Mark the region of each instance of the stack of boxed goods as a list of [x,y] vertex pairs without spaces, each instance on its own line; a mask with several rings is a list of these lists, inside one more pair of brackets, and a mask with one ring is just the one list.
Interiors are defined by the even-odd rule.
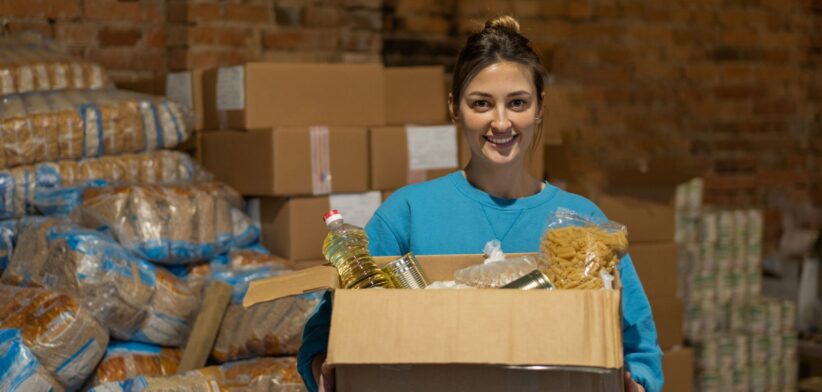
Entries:
[[[762,279],[761,263],[763,222],[761,211],[756,209],[684,208],[679,211],[677,239],[681,247],[680,262],[682,296],[686,307],[684,322],[686,339],[696,347],[697,375],[696,384],[704,391],[749,390],[755,391],[795,389],[798,373],[796,318],[795,304],[790,301],[766,298],[761,295]],[[694,182],[686,185],[687,193],[698,194],[702,191],[700,183]]]

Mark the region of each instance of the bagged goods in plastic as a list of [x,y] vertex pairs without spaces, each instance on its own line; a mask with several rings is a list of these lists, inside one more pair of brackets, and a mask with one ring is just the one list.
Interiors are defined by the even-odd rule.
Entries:
[[96,392],[131,392],[152,391],[175,392],[215,392],[219,391],[242,392],[302,392],[306,390],[297,371],[296,358],[292,357],[270,358],[262,357],[249,360],[224,364],[220,366],[207,367],[180,375],[168,377],[140,377],[123,382],[103,384],[90,390]]
[[75,294],[117,339],[134,340],[164,345],[174,346],[183,345],[200,304],[199,295],[170,273],[136,257],[103,233],[81,228],[68,222],[50,218],[28,219],[22,224],[17,248],[8,269],[4,273],[2,279],[5,283],[48,288]]
[[44,369],[65,388],[70,390],[77,389],[91,373],[103,355],[108,341],[108,335],[105,329],[78,300],[68,295],[49,290],[0,285],[0,328],[18,330],[24,344],[34,355]]
[[0,275],[7,266],[11,258],[15,243],[16,243],[17,231],[17,221],[12,220],[0,221]]
[[155,151],[141,154],[127,154],[86,159],[78,161],[67,160],[20,166],[10,169],[0,169],[0,219],[18,218],[39,211],[48,215],[63,212],[69,212],[81,202],[82,189],[65,189],[69,187],[80,186],[90,181],[103,180],[108,183],[124,185],[145,183],[178,184],[208,180],[210,176],[185,153],[171,151]]
[[233,241],[232,204],[236,207],[243,202],[232,189],[216,183],[205,183],[189,186],[157,186],[153,185],[89,188],[85,190],[82,205],[79,209],[79,220],[83,226],[95,228],[106,227],[123,246],[141,257],[154,262],[166,264],[184,264],[212,258],[228,250]]
[[261,234],[261,227],[252,221],[250,217],[240,210],[234,207],[231,212],[232,213],[233,233],[234,235],[233,246],[238,247],[245,247],[256,243],[259,241]]
[[521,277],[537,268],[537,262],[529,257],[523,257],[507,258],[502,251],[500,241],[496,240],[491,240],[485,246],[484,253],[486,256],[486,261],[482,264],[471,266],[455,271],[454,275],[456,284],[480,288],[494,288],[501,287]]
[[150,96],[126,91],[106,89],[102,90],[69,90],[6,95],[0,98],[0,168],[41,162],[104,156],[172,148],[186,140],[190,132],[191,114],[185,107],[161,97]]
[[0,329],[0,391],[27,391],[34,392],[63,391],[62,387],[41,365],[33,353],[25,344],[19,330],[15,329]]
[[0,94],[7,94],[34,91],[70,89],[97,89],[111,84],[100,65],[76,59],[64,54],[49,44],[29,39],[7,39],[0,40]]
[[105,355],[95,371],[91,385],[101,384],[110,382],[121,381],[140,376],[153,377],[175,375],[182,353],[180,349],[173,349],[132,342],[112,342],[107,349]]

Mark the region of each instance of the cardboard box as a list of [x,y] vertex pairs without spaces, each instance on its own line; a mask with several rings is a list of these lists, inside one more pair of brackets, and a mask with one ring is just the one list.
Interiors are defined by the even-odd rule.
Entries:
[[396,189],[408,184],[426,181],[443,176],[452,172],[458,170],[458,160],[457,137],[455,128],[449,124],[442,126],[424,127],[412,126],[376,127],[369,130],[371,165],[371,189],[380,190]]
[[447,95],[443,81],[445,80],[444,68],[440,66],[424,66],[420,67],[397,67],[385,68],[384,72],[385,82],[385,124],[394,125],[416,124],[421,125],[434,125],[448,122]]
[[609,219],[627,226],[629,242],[633,243],[644,242],[673,242],[675,238],[675,210],[672,204],[667,204],[625,196],[613,196],[599,193],[593,200]]
[[[530,174],[535,178],[541,180],[545,178],[544,167],[544,149],[541,145],[542,141],[534,141],[538,144],[533,150],[529,150],[524,157],[526,165]],[[464,135],[460,134],[458,137],[459,141],[459,167],[464,169],[471,159],[471,152]]]
[[631,243],[629,246],[629,253],[646,294],[648,298],[661,297],[675,297],[677,292],[678,280],[678,264],[677,247],[675,243],[671,242],[669,243],[655,243],[639,244]]
[[684,310],[682,302],[678,299],[673,297],[666,297],[664,298],[654,297],[649,299],[653,314],[654,320],[658,335],[658,342],[660,347],[664,350],[683,344],[683,314]]
[[663,390],[665,392],[690,392],[694,391],[694,351],[690,348],[683,347],[663,352],[663,372],[665,379]]
[[220,180],[231,186],[243,195],[256,196],[278,196],[360,192],[368,191],[368,137],[366,128],[346,127],[319,128],[315,127],[279,127],[274,129],[243,131],[219,131],[203,133],[203,165]]
[[379,64],[298,64],[276,63],[248,63],[240,66],[226,67],[207,71],[204,81],[209,86],[204,89],[205,99],[214,102],[215,108],[221,128],[242,129],[260,129],[283,126],[312,126],[317,125],[366,126],[383,125],[385,118],[383,67]]
[[[621,290],[349,290],[339,289],[339,279],[334,267],[322,266],[251,283],[244,299],[244,306],[324,288],[336,288],[331,323],[327,361],[336,367],[337,391],[502,391],[576,391],[580,390],[623,391],[623,354],[620,303]],[[430,280],[452,279],[455,270],[482,262],[482,255],[451,255],[447,256],[417,256]],[[395,258],[375,258],[379,265]]]
[[271,198],[262,198],[260,204],[260,220],[264,245],[275,254],[296,262],[323,259],[322,244],[328,232],[322,219],[323,215],[333,208],[341,212],[346,222],[363,228],[381,203],[383,198],[379,191],[355,194],[339,194],[317,197]]
[[[203,79],[204,69],[196,69],[188,71],[170,73],[166,75],[164,93],[166,97],[182,104],[192,111],[194,122],[194,130],[208,129],[205,122],[205,111],[203,99],[204,94],[203,89]],[[216,121],[212,120],[211,128],[216,128]]]

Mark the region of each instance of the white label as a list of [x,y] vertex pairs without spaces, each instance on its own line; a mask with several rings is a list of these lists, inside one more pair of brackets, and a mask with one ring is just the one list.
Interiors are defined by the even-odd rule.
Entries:
[[242,110],[245,108],[244,99],[244,66],[234,66],[232,67],[223,67],[218,70],[216,91],[217,99],[217,110]]
[[329,196],[329,200],[330,208],[339,210],[343,217],[345,222],[356,226],[363,227],[368,223],[382,202],[381,192],[377,191],[371,191],[371,192],[351,194],[335,194]]
[[443,125],[441,126],[406,126],[406,130],[409,160],[409,170],[421,170],[455,168],[458,166],[458,157],[455,125]]
[[191,109],[193,109],[192,82],[192,72],[179,72],[177,73],[171,73],[167,75],[166,84],[166,95],[170,100],[181,103]]

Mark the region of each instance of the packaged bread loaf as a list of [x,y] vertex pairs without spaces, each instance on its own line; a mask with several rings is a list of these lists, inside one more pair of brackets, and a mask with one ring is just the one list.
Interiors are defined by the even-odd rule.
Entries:
[[51,290],[0,285],[0,328],[18,330],[24,344],[34,355],[45,370],[66,389],[73,390],[79,388],[93,370],[103,355],[108,341],[108,335],[105,329],[78,300],[71,296]]
[[111,342],[106,351],[105,355],[95,371],[90,385],[96,385],[105,383],[125,380],[140,376],[154,377],[171,375],[175,374],[182,354],[182,349],[165,348],[158,346],[132,342]]
[[61,391],[65,390],[61,384],[51,376],[47,370],[41,366],[34,353],[26,346],[19,329],[0,329],[0,391],[23,391],[38,392]]
[[187,290],[184,283],[166,271],[136,257],[105,234],[82,228],[68,222],[55,219],[43,218],[28,220],[21,225],[18,245],[7,270],[3,274],[2,279],[4,283],[48,288],[74,294],[111,333],[113,337],[124,340],[134,340],[170,346],[178,346],[184,343],[199,306],[199,298]]
[[32,37],[18,37],[0,39],[0,94],[6,94],[36,91],[71,89],[99,89],[111,84],[102,67],[96,64],[71,57],[52,44]]
[[93,228],[106,227],[122,245],[141,257],[154,262],[171,265],[190,263],[212,258],[228,250],[233,240],[233,227],[231,213],[232,203],[241,203],[241,199],[228,187],[211,182],[193,185],[179,186],[160,186],[150,185],[89,188],[85,190],[82,204],[77,215],[82,225]]
[[0,167],[12,167],[40,162],[104,156],[172,148],[186,140],[190,133],[191,113],[179,104],[163,98],[114,89],[96,90],[70,90],[13,94],[0,97]]
[[16,240],[17,234],[17,221],[13,220],[7,220],[5,221],[0,221],[0,275],[4,271],[10,261]]

